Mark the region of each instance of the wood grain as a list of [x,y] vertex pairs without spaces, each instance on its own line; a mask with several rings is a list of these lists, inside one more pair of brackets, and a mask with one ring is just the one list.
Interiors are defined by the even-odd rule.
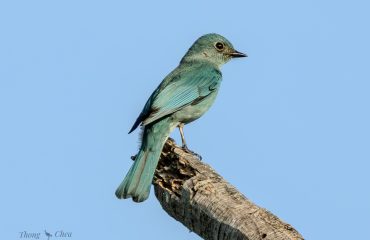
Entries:
[[240,240],[244,239],[253,240],[281,240],[304,239],[292,226],[284,222],[267,210],[256,205],[248,199],[235,188],[227,182],[208,165],[201,161],[194,155],[185,152],[182,148],[178,147],[172,139],[169,139],[164,146],[158,166],[155,175],[153,183],[155,187],[155,194],[163,208],[168,214],[183,224],[191,231],[195,232],[204,239],[217,240]]

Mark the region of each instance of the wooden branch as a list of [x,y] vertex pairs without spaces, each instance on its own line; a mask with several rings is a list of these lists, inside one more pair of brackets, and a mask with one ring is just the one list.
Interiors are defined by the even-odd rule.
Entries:
[[256,205],[249,200],[235,188],[227,182],[208,165],[201,161],[195,156],[186,152],[175,144],[173,140],[169,139],[164,146],[161,157],[155,175],[153,183],[155,187],[155,194],[163,208],[168,214],[185,225],[187,228],[196,233],[204,239],[221,240],[237,240],[241,239],[254,240],[260,239],[265,240],[281,240],[304,239],[292,226],[284,222],[267,210]]

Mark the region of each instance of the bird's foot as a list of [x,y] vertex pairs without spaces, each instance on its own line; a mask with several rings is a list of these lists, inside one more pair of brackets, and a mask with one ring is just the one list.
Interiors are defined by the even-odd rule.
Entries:
[[202,160],[202,156],[197,153],[196,153],[188,148],[187,145],[182,145],[182,149],[186,152],[195,156],[201,161]]

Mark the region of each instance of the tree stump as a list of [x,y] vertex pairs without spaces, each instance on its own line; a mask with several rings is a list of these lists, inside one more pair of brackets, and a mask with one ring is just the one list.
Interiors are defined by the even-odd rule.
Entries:
[[178,147],[172,139],[168,139],[163,149],[159,163],[156,170],[153,182],[156,196],[165,211],[171,216],[204,239],[215,240],[281,240],[304,239],[292,226],[284,222],[267,210],[256,205],[249,200],[234,187],[227,182],[208,165],[200,161],[197,156],[185,152],[182,148]]

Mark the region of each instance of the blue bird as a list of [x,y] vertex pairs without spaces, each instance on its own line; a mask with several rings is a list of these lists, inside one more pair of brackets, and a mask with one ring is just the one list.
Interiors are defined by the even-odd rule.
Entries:
[[127,198],[131,197],[135,202],[142,202],[148,198],[153,177],[164,144],[167,139],[174,128],[178,127],[181,135],[183,148],[189,151],[186,144],[183,131],[184,125],[197,119],[203,115],[211,106],[215,99],[221,83],[222,77],[220,67],[231,59],[241,57],[246,57],[247,55],[235,50],[230,42],[222,36],[217,34],[206,34],[195,41],[180,62],[179,66],[172,71],[160,84],[148,99],[142,111],[129,132],[133,132],[141,123],[142,127],[142,139],[140,149],[131,168],[115,193],[118,198]]

